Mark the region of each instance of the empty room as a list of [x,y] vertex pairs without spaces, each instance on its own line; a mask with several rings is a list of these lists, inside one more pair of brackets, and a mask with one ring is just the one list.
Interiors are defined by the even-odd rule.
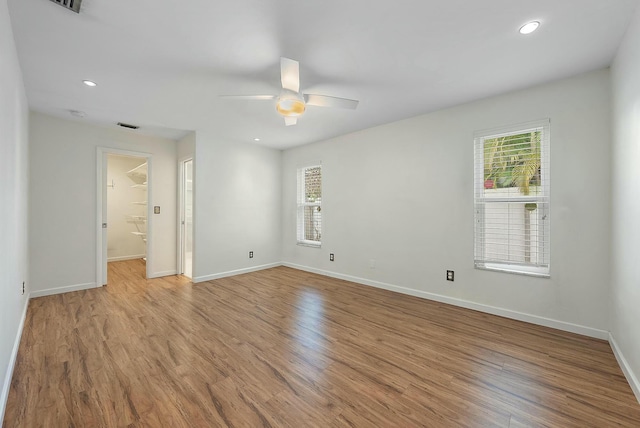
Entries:
[[640,427],[640,26],[640,0],[546,0],[304,1],[0,0],[0,422],[8,427]]

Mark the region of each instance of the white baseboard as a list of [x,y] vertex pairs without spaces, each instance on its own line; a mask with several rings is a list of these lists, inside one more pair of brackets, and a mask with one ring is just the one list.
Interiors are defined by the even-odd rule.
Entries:
[[539,316],[478,303],[462,299],[450,297],[428,292],[357,277],[324,270],[285,262],[281,265],[297,269],[357,283],[426,299],[487,313],[534,324],[605,340],[609,339],[609,332],[607,331]]
[[178,274],[176,270],[167,270],[169,271],[164,271],[152,273],[149,277],[148,279],[158,278],[161,277],[174,275]]
[[629,365],[617,343],[614,338],[610,332],[609,337],[609,342],[616,358],[627,380],[639,403],[640,403],[640,382]]
[[145,254],[141,254],[139,255],[123,256],[115,257],[111,257],[107,258],[107,262],[123,261],[130,260],[141,259],[147,256]]
[[258,271],[275,267],[282,266],[283,264],[279,262],[267,264],[246,268],[214,274],[196,277],[192,278],[192,282],[195,283],[203,282],[216,279],[237,275],[247,273]]
[[65,293],[84,290],[98,287],[94,281],[93,283],[89,283],[66,286],[35,291],[31,292],[30,298],[34,298]]
[[9,364],[6,371],[6,376],[0,396],[0,424],[3,421],[11,383],[20,344],[27,312],[31,295],[29,295],[26,300],[21,319],[19,324],[18,329],[11,354]]

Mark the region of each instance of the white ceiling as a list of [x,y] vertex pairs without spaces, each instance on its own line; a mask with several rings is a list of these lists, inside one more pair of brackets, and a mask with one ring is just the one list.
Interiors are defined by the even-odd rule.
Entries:
[[[237,0],[233,1],[211,0],[83,0],[81,14],[70,12],[48,0],[9,0],[12,23],[31,109],[67,118],[112,126],[119,121],[137,124],[149,132],[176,138],[187,130],[206,131],[217,138],[259,144],[276,148],[285,148],[320,140],[610,65],[638,0]],[[301,91],[361,100],[357,111],[310,107],[295,127],[285,127],[273,101],[242,101],[217,98],[222,94],[278,94],[280,86],[279,63],[281,55],[300,61]],[[520,26],[533,19],[543,23],[538,31],[525,37],[517,33]],[[75,119],[67,112],[71,109],[85,111],[86,118]],[[97,81],[99,87],[89,88],[82,84],[83,78]]]

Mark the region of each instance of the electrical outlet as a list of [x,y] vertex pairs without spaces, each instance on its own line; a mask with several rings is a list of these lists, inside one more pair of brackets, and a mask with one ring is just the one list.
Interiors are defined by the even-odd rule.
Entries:
[[23,281],[22,284],[22,295],[26,294],[25,293],[25,281]]
[[249,258],[253,258],[254,256],[254,255],[253,251],[249,251]]
[[447,270],[446,277],[447,281],[454,281],[454,271],[452,270]]
[[329,258],[329,260],[333,262],[334,260],[334,254],[332,253],[330,253]]

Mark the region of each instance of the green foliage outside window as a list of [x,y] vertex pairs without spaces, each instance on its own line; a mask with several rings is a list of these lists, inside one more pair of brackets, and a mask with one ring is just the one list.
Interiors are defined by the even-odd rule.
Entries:
[[321,167],[314,167],[312,168],[308,168],[304,170],[305,176],[305,197],[307,202],[315,202],[321,200]]
[[539,186],[541,182],[540,174],[541,162],[541,130],[525,133],[484,139],[484,176],[486,189],[517,187],[523,195],[529,195],[532,186]]

